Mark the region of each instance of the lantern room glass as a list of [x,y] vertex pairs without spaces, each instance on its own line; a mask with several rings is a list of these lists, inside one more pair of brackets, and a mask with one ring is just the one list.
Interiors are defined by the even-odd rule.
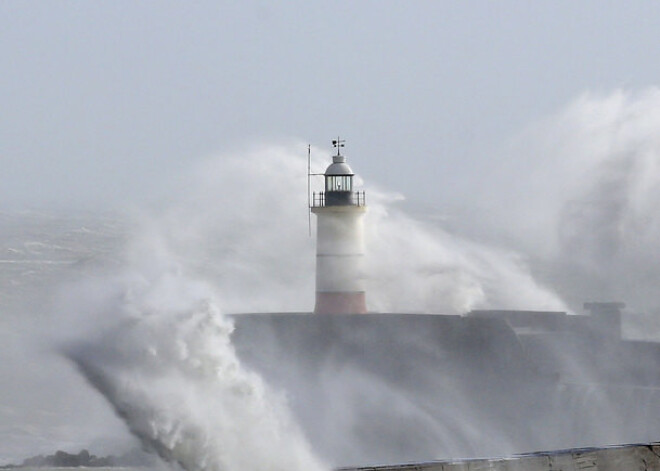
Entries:
[[326,192],[348,192],[352,191],[352,175],[331,175],[326,177],[326,186],[325,188]]

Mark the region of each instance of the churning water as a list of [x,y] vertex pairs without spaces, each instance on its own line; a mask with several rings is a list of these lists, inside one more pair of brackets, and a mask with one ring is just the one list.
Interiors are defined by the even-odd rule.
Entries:
[[104,306],[104,311],[116,318],[100,332],[90,332],[85,341],[66,347],[66,354],[73,360],[92,386],[102,393],[131,431],[147,449],[155,452],[167,462],[175,462],[188,471],[207,470],[211,471],[255,469],[272,470],[323,470],[279,397],[270,392],[258,376],[242,368],[230,341],[232,323],[221,315],[208,288],[182,279],[179,273],[163,274],[154,280],[138,279],[116,287],[115,306]]
[[[287,403],[293,400],[241,364],[232,345],[232,323],[222,313],[293,311],[309,311],[313,305],[314,241],[307,236],[304,151],[269,146],[239,155],[210,160],[192,172],[159,209],[120,215],[9,213],[1,214],[0,301],[3,310],[0,346],[3,356],[0,373],[5,380],[0,393],[0,459],[8,461],[61,448],[74,451],[83,447],[127,446],[126,426],[146,447],[187,469],[322,469],[324,465],[311,448],[319,448],[324,434],[298,424]],[[653,314],[657,309],[657,241],[660,226],[655,208],[659,192],[657,120],[659,93],[655,89],[639,97],[617,93],[602,99],[586,96],[521,140],[524,148],[529,139],[559,160],[553,171],[528,163],[528,182],[514,170],[496,185],[514,190],[485,200],[502,203],[493,214],[516,235],[497,245],[486,237],[474,237],[480,227],[469,228],[470,238],[414,220],[396,208],[395,197],[369,183],[365,188],[370,208],[366,223],[368,282],[368,303],[371,310],[460,314],[475,308],[565,309],[579,305],[579,293],[586,289],[591,297],[612,294]],[[421,403],[403,396],[400,410],[411,412],[429,443],[444,442],[438,451],[477,450],[485,432],[496,450],[498,423],[483,420],[456,385],[433,377]],[[351,378],[353,386],[334,395],[328,423],[352,426],[351,409],[336,407],[355,399],[355,388],[367,383],[381,403],[398,392],[386,382],[344,369],[333,371],[333,376]],[[582,403],[614,405],[624,393],[587,390],[553,397],[557,410],[585,410]],[[644,420],[645,410],[656,403],[655,392],[639,389],[635,420]],[[624,430],[616,421],[604,421],[590,409],[582,415],[586,422]],[[328,430],[336,444],[360,435],[355,429]],[[441,407],[431,392],[444,391],[444,402],[457,408]],[[527,416],[511,410],[512,424],[524,423]],[[660,432],[653,424],[645,423],[644,433]],[[318,158],[313,165],[320,171],[326,163]],[[621,437],[615,433],[598,435],[604,439]],[[602,110],[604,119],[591,119]],[[552,141],[558,129],[561,142]],[[360,170],[357,156],[351,163]]]

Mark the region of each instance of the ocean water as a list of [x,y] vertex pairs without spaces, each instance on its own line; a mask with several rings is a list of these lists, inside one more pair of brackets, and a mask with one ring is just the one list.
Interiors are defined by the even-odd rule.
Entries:
[[[328,466],[363,464],[455,457],[470,457],[578,445],[605,445],[626,441],[653,441],[660,430],[653,413],[660,400],[657,388],[604,389],[596,385],[566,385],[553,392],[538,382],[530,390],[524,410],[494,394],[510,387],[498,381],[492,384],[491,396],[481,380],[454,381],[474,375],[470,365],[443,378],[409,366],[407,375],[416,378],[414,387],[360,365],[347,364],[343,353],[332,351],[319,367],[310,367],[302,356],[271,364],[264,378],[244,368],[232,347],[232,322],[223,316],[223,300],[232,294],[223,290],[223,273],[214,272],[215,265],[186,251],[171,253],[161,237],[137,227],[135,219],[123,214],[61,214],[25,212],[0,215],[0,310],[1,376],[8,379],[0,390],[0,463],[19,463],[26,457],[63,450],[72,453],[88,448],[94,455],[120,454],[137,446],[150,446],[155,453],[190,470],[239,469],[323,469]],[[416,346],[419,365],[444,358],[441,350],[422,343]],[[497,412],[484,413],[484,404],[504,404]],[[288,358],[285,351],[271,357],[272,361]],[[543,393],[543,400],[534,400],[533,391]],[[241,272],[241,267],[230,263],[228,270]],[[519,378],[514,378],[519,387],[530,387]],[[531,422],[540,426],[524,432]],[[360,340],[347,334],[347,343]],[[631,408],[621,407],[629,397]],[[403,436],[415,437],[409,444]]]
[[[275,259],[258,238],[244,237],[240,244],[234,239],[236,224],[227,230],[216,221],[196,227],[192,234],[177,232],[191,224],[168,220],[170,212],[153,224],[145,215],[77,213],[17,212],[0,214],[0,324],[1,376],[10,379],[0,391],[0,463],[18,462],[37,454],[51,454],[60,449],[74,454],[85,447],[96,455],[119,454],[144,442],[152,443],[168,459],[186,463],[188,469],[197,469],[209,460],[222,460],[207,444],[237,428],[244,430],[243,442],[232,445],[237,457],[267,455],[285,466],[292,456],[305,456],[306,470],[317,466],[302,433],[286,411],[286,398],[271,390],[256,376],[237,376],[231,371],[240,371],[240,364],[231,350],[227,336],[232,327],[208,318],[221,319],[224,312],[287,310],[288,305],[303,311],[313,304],[313,277],[300,275],[313,270],[313,242],[294,224],[290,225],[302,240],[280,233],[274,241],[280,249]],[[455,270],[456,280],[412,267],[413,275],[445,290],[455,286],[459,295],[447,304],[442,296],[438,307],[462,306],[474,288],[470,266],[463,275]],[[231,414],[211,398],[224,397],[227,386],[233,395],[232,409],[247,419],[223,431],[213,423],[223,424]],[[405,286],[415,286],[418,299],[415,311],[432,308],[425,284],[406,277]],[[294,437],[292,443],[249,449],[249,439],[264,442],[267,435]],[[428,233],[418,233],[419,250],[434,246]],[[393,270],[381,270],[389,279],[379,290],[390,294]],[[184,384],[191,374],[201,386],[192,393]],[[115,384],[128,381],[136,387],[118,392]],[[133,397],[130,411],[121,408],[125,396]],[[162,387],[163,395],[146,397],[153,387]],[[167,410],[168,404],[189,405],[176,412]],[[299,267],[297,276],[289,270],[292,260]],[[177,414],[185,411],[186,417],[199,417],[189,423]],[[200,364],[216,372],[199,374]],[[394,262],[400,255],[384,246]],[[283,276],[298,280],[282,286]],[[387,295],[381,295],[379,301],[389,308]],[[378,219],[383,210],[376,204],[373,209]],[[299,452],[281,454],[281,450],[298,448]],[[259,293],[253,290],[255,276],[259,282]],[[379,226],[401,223],[380,220]],[[476,299],[483,297],[483,290],[476,289]],[[131,414],[135,422],[119,419]],[[206,345],[205,349],[195,351],[195,345]],[[428,268],[428,256],[420,258]],[[256,417],[271,417],[269,423]],[[277,233],[269,230],[266,240]],[[283,220],[292,219],[285,210]],[[224,377],[216,382],[218,370]],[[331,431],[336,438],[342,430]],[[228,348],[218,352],[217,345]],[[276,432],[282,426],[287,433]]]
[[[359,409],[363,401],[387,407],[390,401],[400,401],[388,416],[396,423],[403,411],[415,420],[410,424],[437,453],[423,459],[450,456],[453,450],[500,454],[509,450],[524,451],[501,439],[484,446],[484,439],[502,436],[496,420],[484,427],[484,421],[459,387],[439,377],[429,380],[423,403],[411,399],[414,386],[393,385],[342,364],[331,364],[336,370],[319,368],[316,386],[333,404],[323,412],[331,426],[319,430],[301,429],[286,403],[295,399],[243,368],[230,343],[232,324],[224,317],[225,313],[310,311],[314,300],[314,238],[308,235],[304,184],[306,162],[285,149],[270,148],[250,154],[214,160],[200,168],[158,208],[133,213],[31,212],[0,212],[0,379],[0,463],[18,462],[31,455],[87,449],[97,455],[118,454],[147,442],[166,459],[184,463],[188,470],[210,468],[229,462],[227,469],[270,469],[263,461],[292,469],[324,467],[314,452],[329,440],[340,452],[347,437],[366,435],[354,424],[357,416],[378,424],[380,411]],[[615,260],[594,256],[582,261],[573,246],[541,263],[525,252],[496,246],[411,218],[398,208],[396,196],[369,186],[366,222],[368,306],[372,311],[459,314],[478,308],[567,310],[569,295],[589,286],[593,300],[609,300],[610,293],[623,300],[653,307],[657,296],[653,282],[657,269],[645,254],[656,245],[652,230],[646,231],[645,245],[631,243],[632,233],[622,233]],[[604,432],[594,438],[655,440],[655,423],[616,425],[593,409],[584,411]],[[608,397],[588,389],[555,399],[560,407],[582,408],[584,404],[612,404]],[[655,392],[648,393],[631,416],[641,421],[656,406]],[[579,223],[569,233],[588,245],[595,228]],[[508,427],[514,434],[526,417],[512,407]],[[453,409],[434,394],[438,389],[461,405]],[[337,379],[356,388],[328,389]],[[272,370],[291,375],[287,364],[274,364]],[[350,456],[364,460],[358,440]],[[564,222],[547,217],[547,224],[566,227]],[[615,433],[625,429],[639,429],[641,435]],[[302,405],[297,412],[305,415],[315,405]],[[396,434],[391,432],[384,442],[395,443]],[[229,405],[213,401],[230,396]],[[365,401],[362,390],[374,391]],[[625,423],[626,413],[613,417]],[[291,178],[273,179],[275,172]],[[384,448],[376,437],[374,449]],[[645,289],[625,291],[627,285]],[[623,288],[611,291],[621,279]],[[246,466],[245,457],[258,460]],[[328,162],[312,162],[320,169]]]
[[30,302],[39,300],[40,294],[45,296],[60,282],[72,277],[88,274],[99,267],[111,267],[117,265],[119,251],[125,240],[125,228],[122,224],[122,218],[115,214],[78,213],[70,214],[29,211],[0,213],[0,304],[7,314],[20,314],[22,309],[31,308]]
[[[19,462],[26,457],[38,454],[52,454],[59,448],[75,452],[94,441],[94,430],[103,422],[116,432],[122,429],[120,422],[104,409],[101,399],[86,392],[87,388],[70,366],[54,353],[44,332],[71,328],[64,320],[59,321],[52,308],[58,290],[68,282],[95,275],[100,271],[117,265],[120,246],[124,243],[125,232],[121,218],[107,214],[60,214],[31,211],[0,213],[0,353],[0,374],[5,379],[0,390],[0,462]],[[110,447],[123,446],[128,440],[120,439],[121,444],[113,443],[116,439],[108,436]]]
[[229,339],[233,324],[219,312],[211,285],[184,275],[176,261],[150,257],[148,267],[133,268],[126,261],[126,220],[123,216],[84,214],[69,216],[29,212],[2,214],[2,290],[1,294],[2,330],[0,345],[5,361],[0,368],[1,375],[12,380],[1,390],[0,461],[19,463],[26,457],[63,450],[74,454],[84,447],[96,455],[119,454],[139,445],[188,470],[253,469],[323,469],[285,407],[256,374],[243,370]]

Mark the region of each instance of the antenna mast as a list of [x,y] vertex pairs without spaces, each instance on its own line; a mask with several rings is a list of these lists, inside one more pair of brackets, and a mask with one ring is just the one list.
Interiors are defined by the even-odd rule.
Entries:
[[[311,176],[324,176],[324,173],[311,173],[311,146],[312,145],[308,144],[308,157],[307,180],[308,206],[308,224],[309,236],[312,236],[311,211],[316,202],[311,200]],[[337,156],[341,156],[340,149],[345,146],[345,140],[338,137],[336,140],[332,140],[332,144],[337,150]],[[321,206],[324,204],[320,202]]]
[[309,237],[313,236],[312,235],[311,224],[311,207],[310,194],[311,186],[310,188],[311,168],[311,146],[312,145],[308,144],[308,161],[307,184],[308,206],[308,223]]

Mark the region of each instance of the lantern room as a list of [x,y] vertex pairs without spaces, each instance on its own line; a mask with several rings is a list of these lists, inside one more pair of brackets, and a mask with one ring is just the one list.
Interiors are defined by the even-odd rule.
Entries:
[[325,205],[349,205],[354,204],[352,196],[353,179],[354,173],[346,162],[346,158],[338,153],[337,155],[333,156],[333,163],[326,168],[325,177]]

